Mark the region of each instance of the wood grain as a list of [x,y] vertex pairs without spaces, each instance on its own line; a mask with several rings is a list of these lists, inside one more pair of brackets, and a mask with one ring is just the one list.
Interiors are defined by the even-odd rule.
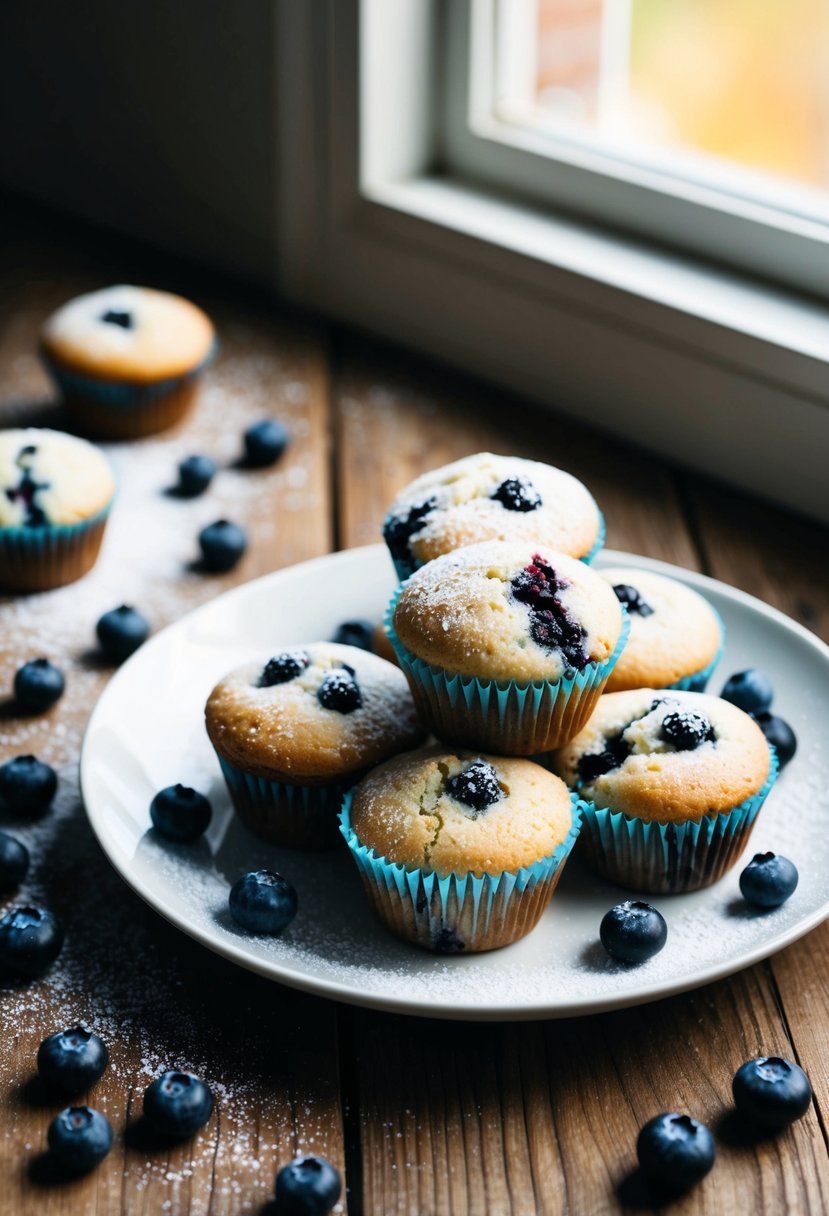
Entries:
[[[125,887],[97,848],[78,802],[76,767],[78,744],[89,710],[109,673],[92,650],[94,619],[131,580],[132,565],[148,571],[139,604],[157,628],[235,583],[326,551],[332,546],[327,346],[323,330],[275,313],[183,270],[125,250],[117,243],[96,237],[91,258],[64,233],[20,224],[2,288],[0,338],[0,423],[62,420],[50,403],[50,387],[34,356],[38,327],[49,310],[67,297],[112,281],[150,280],[202,301],[218,324],[223,354],[209,372],[196,414],[180,431],[110,450],[123,475],[120,495],[101,562],[81,584],[51,594],[1,602],[0,689],[10,689],[15,667],[34,654],[47,653],[67,672],[67,694],[48,715],[23,721],[8,698],[0,709],[0,759],[31,749],[60,769],[61,793],[56,809],[38,825],[1,820],[32,845],[34,870],[20,896],[46,901],[67,924],[67,945],[48,978],[28,986],[4,985],[0,1080],[0,1212],[26,1216],[30,1213],[231,1214],[259,1212],[273,1191],[275,1169],[300,1151],[318,1151],[344,1168],[335,1006],[282,990],[219,959],[173,930]],[[47,1125],[59,1106],[32,1083],[37,1047],[42,1037],[81,1018],[100,1030],[110,1048],[113,1064],[88,1099],[108,1114],[117,1135],[113,1152],[92,1175],[72,1182],[55,1176],[43,1155]],[[163,1067],[191,1068],[211,1083],[218,1098],[213,1118],[193,1142],[171,1147],[148,1140],[139,1120],[143,1087]],[[192,567],[197,527],[223,513],[249,530],[250,553],[231,575],[210,577]],[[287,423],[294,441],[277,470],[246,472],[233,468],[245,424],[274,413]],[[222,467],[208,496],[189,504],[164,497],[178,460],[192,451],[214,454]]]

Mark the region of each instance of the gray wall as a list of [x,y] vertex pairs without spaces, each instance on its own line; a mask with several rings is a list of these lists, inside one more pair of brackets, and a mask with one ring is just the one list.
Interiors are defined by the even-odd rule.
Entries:
[[274,86],[276,0],[0,0],[0,183],[80,213],[89,218],[265,283],[274,280],[276,136]]

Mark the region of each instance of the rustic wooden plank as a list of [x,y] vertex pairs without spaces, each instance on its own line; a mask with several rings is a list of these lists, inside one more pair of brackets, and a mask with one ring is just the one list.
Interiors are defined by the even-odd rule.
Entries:
[[[25,659],[46,652],[67,672],[67,693],[43,718],[20,720],[8,702],[0,708],[0,759],[32,749],[59,768],[63,793],[55,810],[39,824],[1,823],[31,842],[35,872],[20,894],[45,900],[67,923],[67,946],[49,976],[36,984],[4,987],[0,1066],[0,1212],[23,1216],[30,1213],[227,1214],[260,1211],[273,1189],[275,1169],[299,1151],[318,1151],[344,1167],[335,1006],[292,993],[226,963],[176,932],[129,891],[100,853],[79,806],[75,765],[84,722],[108,673],[90,652],[96,615],[128,597],[147,613],[156,629],[237,582],[331,548],[328,375],[325,333],[181,269],[69,226],[51,231],[21,219],[13,235],[2,291],[0,333],[0,424],[60,416],[33,408],[52,392],[34,354],[38,326],[51,308],[79,291],[130,278],[180,290],[202,302],[218,324],[223,352],[208,377],[195,417],[177,432],[110,449],[121,471],[121,489],[102,556],[93,573],[72,588],[0,603],[0,690],[9,690],[14,670]],[[89,1099],[108,1113],[116,1133],[116,1146],[97,1172],[73,1183],[57,1182],[41,1158],[48,1121],[57,1108],[29,1084],[40,1039],[80,1017],[99,1029],[111,1048],[112,1066]],[[213,1118],[193,1142],[170,1149],[147,1142],[136,1128],[144,1085],[164,1066],[191,1068],[213,1084],[218,1102]],[[250,553],[231,575],[209,577],[192,569],[197,528],[224,514],[249,528]],[[267,413],[282,417],[292,434],[293,444],[277,469],[247,473],[234,468],[244,426]],[[164,496],[178,460],[193,451],[214,454],[223,466],[208,496],[187,503]]]
[[[341,1049],[356,1058],[349,1102],[358,1114],[362,1145],[362,1197],[365,1210],[400,1214],[496,1211],[503,1214],[611,1212],[655,1209],[656,1202],[632,1174],[637,1131],[650,1116],[677,1107],[718,1126],[730,1108],[730,1077],[743,1060],[762,1051],[793,1052],[768,971],[760,967],[697,993],[636,1010],[573,1021],[509,1026],[439,1024],[354,1011]],[[565,466],[586,481],[607,514],[609,544],[698,569],[703,556],[686,524],[678,481],[671,473],[642,455],[546,414],[524,412],[486,389],[391,352],[344,341],[339,352],[334,397],[338,411],[341,544],[372,542],[390,497],[407,479],[436,464],[484,448],[532,456]],[[829,1199],[825,1148],[815,1112],[783,1137],[756,1145],[728,1144],[728,1124],[718,1167],[702,1185],[670,1210],[716,1214],[730,1210],[823,1212]]]

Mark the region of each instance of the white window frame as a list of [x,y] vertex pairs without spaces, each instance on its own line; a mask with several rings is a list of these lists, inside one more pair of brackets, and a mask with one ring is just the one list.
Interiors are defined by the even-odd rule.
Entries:
[[446,32],[441,18],[463,0],[281,0],[277,29],[278,217],[277,277],[291,298],[425,351],[679,462],[829,521],[824,469],[829,433],[829,317],[818,301],[532,205],[454,169],[446,173],[437,68]]

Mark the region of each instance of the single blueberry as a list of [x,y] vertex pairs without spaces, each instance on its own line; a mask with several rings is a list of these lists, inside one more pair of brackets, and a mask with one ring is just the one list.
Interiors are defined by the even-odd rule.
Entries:
[[607,951],[614,959],[635,964],[645,962],[663,949],[667,940],[667,924],[659,911],[643,901],[625,901],[611,908],[602,919],[600,927],[600,940]]
[[648,1177],[673,1191],[686,1190],[704,1177],[712,1168],[716,1154],[714,1139],[708,1128],[687,1115],[670,1112],[653,1117],[641,1130],[637,1142],[637,1154],[642,1171]]
[[298,904],[297,893],[290,882],[277,873],[265,870],[247,873],[237,880],[229,894],[229,909],[235,921],[252,934],[280,934],[296,916]]
[[597,753],[587,753],[582,755],[577,762],[577,772],[579,780],[585,784],[589,784],[601,776],[621,766],[631,753],[631,747],[620,734],[606,738],[604,751]]
[[775,747],[779,764],[781,769],[787,765],[795,755],[797,748],[797,738],[791,726],[782,718],[769,712],[764,711],[752,715],[763,733],[768,743]]
[[740,874],[739,883],[742,894],[749,904],[762,909],[774,909],[786,902],[796,889],[799,877],[797,868],[791,861],[772,852],[756,854]]
[[289,433],[281,423],[274,419],[268,418],[250,426],[244,433],[245,462],[252,467],[266,467],[274,464],[282,455],[290,441]]
[[29,852],[23,843],[7,833],[0,831],[0,892],[7,892],[17,888],[25,878],[29,868],[30,860]]
[[189,1138],[207,1122],[213,1110],[213,1095],[208,1086],[194,1075],[178,1071],[167,1071],[153,1081],[145,1091],[143,1101],[143,1113],[153,1128],[165,1135],[179,1139]]
[[11,810],[32,813],[42,812],[51,804],[57,789],[57,775],[52,768],[32,755],[23,755],[12,758],[0,766],[0,801],[4,802]]
[[674,712],[665,716],[660,726],[659,733],[661,739],[672,744],[677,751],[694,750],[705,742],[714,741],[716,736],[709,720],[702,714],[687,710]]
[[22,906],[11,909],[0,920],[0,967],[17,975],[33,978],[43,974],[60,953],[64,937],[62,925],[56,916],[47,910],[32,906]]
[[209,457],[201,455],[192,455],[181,461],[178,467],[179,482],[177,489],[179,494],[184,497],[196,497],[202,494],[209,486],[216,472],[216,463]]
[[108,1120],[101,1112],[82,1106],[67,1108],[54,1117],[49,1127],[47,1137],[49,1149],[53,1158],[65,1169],[74,1173],[83,1173],[98,1165],[110,1151],[113,1141],[113,1132]]
[[507,509],[515,512],[527,513],[535,510],[542,506],[542,498],[529,478],[522,476],[505,479],[496,489],[491,496],[494,500],[498,501]]
[[490,763],[480,758],[475,760],[459,773],[447,781],[446,786],[447,793],[453,798],[474,810],[477,816],[503,798],[503,792],[498,780],[496,771]]
[[17,672],[14,679],[15,698],[20,708],[29,713],[40,713],[50,708],[63,694],[65,687],[65,680],[62,672],[46,658],[38,658],[25,663]]
[[731,675],[724,684],[721,694],[722,699],[730,702],[748,713],[755,714],[768,710],[773,700],[774,690],[770,680],[763,672],[752,668]]
[[128,658],[146,641],[150,631],[149,623],[144,616],[131,606],[123,604],[102,615],[96,625],[96,633],[100,647],[106,659],[111,663],[120,664]]
[[642,617],[646,617],[653,614],[654,610],[644,599],[636,588],[627,584],[619,584],[612,587],[618,601],[625,605],[629,613],[635,613]]
[[432,497],[422,503],[402,508],[399,513],[388,516],[383,525],[383,536],[392,556],[397,561],[407,566],[412,562],[411,539],[426,526],[427,518],[437,507],[437,499]]
[[260,677],[259,682],[259,687],[269,687],[289,682],[298,677],[301,673],[310,663],[310,658],[307,653],[301,651],[289,652],[285,651],[275,656],[268,661]]
[[99,316],[102,323],[114,325],[124,329],[128,329],[132,328],[133,322],[132,314],[128,311],[124,310],[109,309]]
[[276,1210],[280,1216],[324,1216],[334,1208],[341,1194],[341,1180],[338,1170],[326,1159],[315,1156],[308,1156],[294,1161],[278,1170],[276,1181]]
[[152,800],[150,806],[150,816],[154,827],[163,837],[176,842],[191,842],[203,833],[211,821],[212,809],[209,800],[202,794],[191,788],[179,783],[165,788],[158,792]]
[[107,1067],[109,1059],[107,1048],[100,1037],[79,1024],[69,1029],[54,1033],[42,1041],[38,1050],[37,1063],[39,1075],[48,1086],[68,1094],[78,1094],[88,1089],[98,1081]]
[[758,1057],[743,1064],[733,1077],[732,1088],[735,1105],[740,1113],[757,1124],[773,1128],[783,1128],[804,1115],[812,1103],[812,1089],[806,1073],[795,1063],[779,1057]]
[[350,713],[361,707],[363,703],[361,690],[352,671],[346,667],[340,670],[335,670],[325,675],[317,691],[317,697],[320,704],[324,708],[344,714]]
[[210,571],[223,573],[232,569],[241,559],[247,548],[247,537],[243,529],[234,523],[221,519],[207,526],[199,533],[198,540],[202,555],[204,566]]
[[335,643],[347,645],[367,651],[373,651],[374,626],[372,622],[367,620],[353,620],[340,623],[332,639]]

